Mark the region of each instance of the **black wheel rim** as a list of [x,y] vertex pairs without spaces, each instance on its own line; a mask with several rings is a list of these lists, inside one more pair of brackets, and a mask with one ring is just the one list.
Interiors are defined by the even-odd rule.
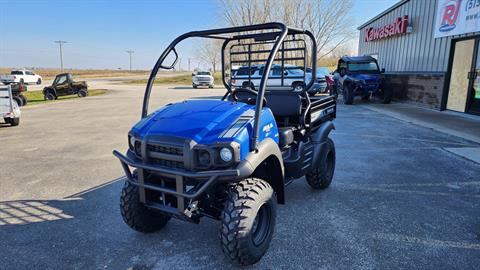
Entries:
[[255,246],[260,246],[267,238],[269,234],[270,229],[271,217],[271,211],[270,207],[266,204],[263,204],[260,208],[256,216],[252,226],[252,241]]

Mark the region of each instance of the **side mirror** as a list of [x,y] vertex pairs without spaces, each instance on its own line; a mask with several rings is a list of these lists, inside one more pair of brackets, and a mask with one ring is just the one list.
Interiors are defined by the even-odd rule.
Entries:
[[195,73],[192,73],[191,76],[195,76]]
[[339,73],[340,73],[340,77],[341,75],[342,77],[346,75],[346,70],[345,69],[341,69]]
[[288,75],[288,72],[285,70],[283,74],[286,76]]
[[385,68],[382,68],[381,71],[381,73],[385,73]]

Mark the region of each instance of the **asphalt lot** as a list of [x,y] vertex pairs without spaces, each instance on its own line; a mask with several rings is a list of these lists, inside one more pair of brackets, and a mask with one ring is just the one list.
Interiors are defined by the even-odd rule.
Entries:
[[[393,269],[478,269],[480,260],[480,165],[451,153],[443,148],[479,147],[476,143],[392,118],[369,109],[373,106],[389,106],[374,103],[349,106],[340,105],[333,135],[337,152],[336,172],[331,187],[323,192],[312,191],[302,178],[287,187],[287,204],[278,208],[276,231],[269,250],[261,262],[250,268],[269,269]],[[120,191],[123,183],[121,166],[111,153],[112,149],[127,149],[127,131],[139,119],[144,87],[109,83],[103,80],[92,81],[92,87],[113,89],[104,95],[23,108],[21,126],[13,128],[0,125],[1,151],[0,166],[0,269],[225,269],[231,267],[219,248],[218,222],[205,219],[198,225],[172,220],[163,231],[147,235],[131,231],[123,222],[118,209]],[[151,108],[190,97],[220,96],[223,90],[156,87]]]

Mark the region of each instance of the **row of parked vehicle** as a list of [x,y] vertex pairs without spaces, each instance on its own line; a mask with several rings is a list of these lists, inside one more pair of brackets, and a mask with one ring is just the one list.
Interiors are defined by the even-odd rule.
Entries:
[[[35,83],[36,84],[41,84],[42,80],[41,76],[27,70],[12,70],[10,75],[0,75],[0,79],[1,103],[2,108],[0,114],[4,118],[5,122],[14,126],[18,125],[20,120],[20,107],[25,106],[28,102],[25,92],[28,90],[27,84]],[[42,92],[45,100],[56,100],[59,96],[73,95],[77,95],[80,97],[86,97],[88,94],[88,84],[84,81],[75,81],[70,73],[57,74],[51,86],[45,86]],[[21,77],[19,77],[15,74],[28,74]],[[12,118],[13,120],[8,120]]]
[[[318,67],[316,73],[313,86],[308,91],[309,95],[314,95],[318,93],[327,93],[336,96],[341,92],[343,99],[343,103],[349,105],[353,104],[354,96],[360,96],[363,100],[367,100],[373,97],[379,97],[383,103],[390,103],[392,97],[392,93],[389,88],[384,88],[381,75],[385,71],[380,69],[376,59],[370,56],[345,56],[339,59],[336,70],[332,72],[326,67]],[[298,93],[304,90],[308,81],[312,80],[312,72],[311,68],[305,68],[289,64],[283,65],[273,64],[267,80],[267,87],[279,87],[283,86],[286,89],[292,89]],[[233,70],[231,80],[231,86],[238,88],[247,88],[255,90],[259,88],[265,65],[255,65],[251,66],[242,66]]]

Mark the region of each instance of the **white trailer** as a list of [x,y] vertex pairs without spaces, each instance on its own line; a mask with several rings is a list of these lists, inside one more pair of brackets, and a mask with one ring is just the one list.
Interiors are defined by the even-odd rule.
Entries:
[[19,125],[20,121],[21,112],[19,107],[16,101],[12,97],[11,86],[0,86],[0,117],[3,117],[5,123],[15,126]]

